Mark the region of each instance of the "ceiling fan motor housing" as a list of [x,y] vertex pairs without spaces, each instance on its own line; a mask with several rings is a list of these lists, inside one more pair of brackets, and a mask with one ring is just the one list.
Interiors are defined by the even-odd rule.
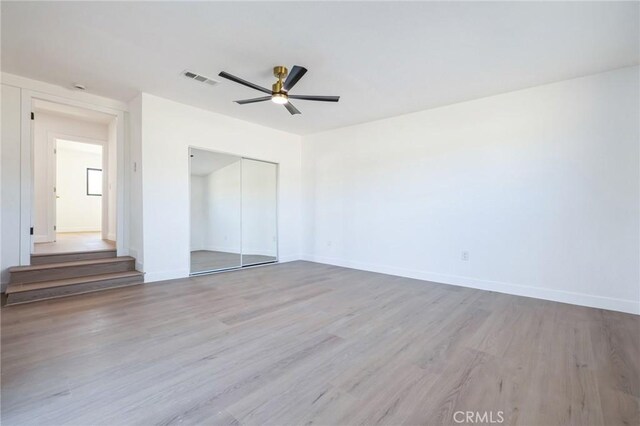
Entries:
[[288,73],[287,67],[283,66],[277,66],[273,68],[273,72],[274,76],[278,78],[278,81],[272,85],[272,92],[275,93],[281,93],[283,88],[283,80],[287,77]]
[[286,78],[288,74],[288,69],[284,66],[278,66],[274,67],[273,72],[274,76],[278,78],[280,80],[282,80]]
[[281,81],[278,81],[272,85],[272,92],[275,93],[281,93],[282,91],[283,85]]

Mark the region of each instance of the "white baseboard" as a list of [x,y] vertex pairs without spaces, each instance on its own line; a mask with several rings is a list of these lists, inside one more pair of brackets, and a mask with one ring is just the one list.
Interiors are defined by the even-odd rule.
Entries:
[[163,271],[157,272],[145,273],[144,279],[144,283],[148,283],[168,280],[181,278],[185,278],[189,277],[190,270],[179,270]]
[[341,259],[310,255],[302,255],[303,260],[362,270],[399,276],[445,284],[453,285],[520,296],[535,298],[583,306],[610,310],[640,315],[640,301],[627,300],[567,291],[509,283],[479,279],[471,277],[459,276],[380,265],[376,265],[360,262],[345,261]]
[[279,263],[283,263],[300,260],[303,258],[299,255],[282,255],[284,256],[280,256],[278,260]]

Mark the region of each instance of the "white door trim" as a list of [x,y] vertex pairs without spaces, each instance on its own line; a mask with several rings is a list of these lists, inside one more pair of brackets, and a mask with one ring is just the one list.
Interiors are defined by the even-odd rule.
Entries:
[[128,188],[125,188],[125,163],[128,159],[128,155],[125,151],[125,112],[110,108],[25,89],[23,89],[21,104],[22,119],[21,126],[21,143],[20,150],[21,154],[20,191],[20,265],[29,265],[32,248],[31,228],[33,223],[33,133],[31,116],[33,100],[39,99],[87,109],[112,115],[116,118],[117,179],[116,184],[116,247],[118,256],[128,255],[128,245],[125,239],[127,235],[126,228],[128,224],[125,213],[129,207],[125,205]]

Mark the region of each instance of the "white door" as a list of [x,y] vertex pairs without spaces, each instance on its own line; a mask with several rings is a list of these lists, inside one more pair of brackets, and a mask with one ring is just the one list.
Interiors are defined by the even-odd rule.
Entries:
[[57,241],[56,229],[57,207],[59,197],[57,190],[57,140],[53,138],[52,157],[53,159],[51,168],[52,172],[52,181],[50,187],[50,206],[49,233],[49,241]]

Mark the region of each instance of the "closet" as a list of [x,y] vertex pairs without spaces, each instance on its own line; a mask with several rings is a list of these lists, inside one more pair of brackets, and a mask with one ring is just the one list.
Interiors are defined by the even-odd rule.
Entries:
[[275,262],[278,260],[277,221],[277,188],[278,164],[195,148],[190,148],[189,154],[190,190],[190,274],[199,274]]

